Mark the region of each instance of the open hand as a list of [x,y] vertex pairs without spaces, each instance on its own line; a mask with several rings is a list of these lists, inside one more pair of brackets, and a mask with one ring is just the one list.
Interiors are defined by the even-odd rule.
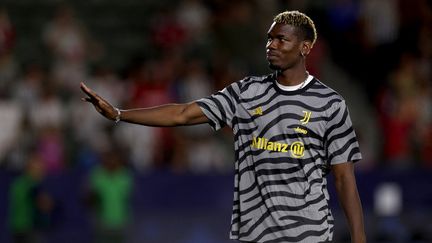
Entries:
[[82,98],[82,100],[90,103],[94,106],[97,111],[105,117],[111,120],[116,120],[117,113],[116,108],[89,88],[82,82],[81,81],[80,87],[82,91],[86,94],[86,97]]

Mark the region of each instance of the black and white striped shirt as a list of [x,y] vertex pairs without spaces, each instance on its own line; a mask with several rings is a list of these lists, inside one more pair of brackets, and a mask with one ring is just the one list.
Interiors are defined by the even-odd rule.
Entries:
[[351,161],[355,162],[362,158],[345,101],[339,94],[315,78],[302,88],[294,91],[286,91],[276,85],[275,74],[261,77],[247,77],[206,98],[196,101],[209,120],[212,127],[217,130],[226,125],[230,126],[234,132],[235,164],[234,198],[230,238],[243,241],[260,242],[325,242],[332,240],[333,230],[333,219],[328,203],[329,198],[326,176],[331,165]]

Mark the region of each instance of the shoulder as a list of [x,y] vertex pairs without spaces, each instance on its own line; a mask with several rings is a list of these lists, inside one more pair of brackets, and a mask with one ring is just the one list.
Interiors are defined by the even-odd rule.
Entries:
[[344,97],[338,92],[334,89],[329,86],[318,79],[314,78],[315,79],[313,84],[308,91],[308,93],[312,94],[315,96],[320,98],[322,103],[327,104],[325,105],[327,113],[331,114],[341,109],[345,109],[346,107],[346,103]]
[[338,103],[346,101],[345,100],[343,96],[338,92],[337,91],[321,81],[320,79],[314,78],[315,82],[313,84],[310,88],[310,91],[313,92],[317,93],[324,97],[329,98],[327,99],[332,100],[339,101],[335,103]]
[[273,80],[273,74],[266,74],[268,75],[256,76],[248,76],[234,83],[239,92],[239,93],[243,93],[249,90],[256,90],[265,87],[267,87],[272,84]]

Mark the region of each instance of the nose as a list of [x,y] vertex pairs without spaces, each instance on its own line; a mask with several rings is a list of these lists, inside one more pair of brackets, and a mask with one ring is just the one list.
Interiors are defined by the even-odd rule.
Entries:
[[267,49],[271,49],[271,50],[275,49],[275,43],[274,39],[270,39],[267,41],[266,48]]

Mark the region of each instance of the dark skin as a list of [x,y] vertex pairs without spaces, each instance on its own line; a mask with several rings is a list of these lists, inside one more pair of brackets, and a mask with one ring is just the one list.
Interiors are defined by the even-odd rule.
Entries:
[[351,242],[356,243],[366,243],[366,236],[364,228],[363,216],[362,207],[359,195],[357,189],[356,181],[354,171],[354,167],[352,162],[347,162],[332,166],[333,175],[335,180],[335,186],[338,196],[339,202],[344,212],[349,226],[351,237]]
[[[267,34],[268,40],[266,46],[266,55],[270,68],[277,71],[277,81],[281,84],[287,86],[293,86],[302,83],[307,77],[305,62],[306,57],[311,51],[313,44],[311,40],[306,40],[304,36],[296,27],[289,25],[274,23],[270,26]],[[148,126],[181,126],[208,123],[209,121],[200,108],[195,102],[181,104],[169,104],[155,107],[134,109],[125,110],[121,110],[120,119],[126,122]],[[354,167],[352,162],[346,162],[331,166],[335,180],[335,184],[339,200],[347,219],[351,234],[352,243],[362,243],[366,242],[366,238],[364,228],[362,208],[357,189],[354,171]],[[92,103],[96,110],[108,119],[115,120],[117,114],[115,107],[91,90],[85,84],[81,83],[81,89],[88,96],[82,100]]]
[[304,40],[297,29],[298,28],[288,25],[273,23],[270,28],[267,34],[266,55],[269,67],[278,72],[277,80],[281,85],[292,86],[297,85],[304,81],[307,77],[307,74],[305,64],[305,56],[308,55],[312,47],[312,42],[309,40]]

